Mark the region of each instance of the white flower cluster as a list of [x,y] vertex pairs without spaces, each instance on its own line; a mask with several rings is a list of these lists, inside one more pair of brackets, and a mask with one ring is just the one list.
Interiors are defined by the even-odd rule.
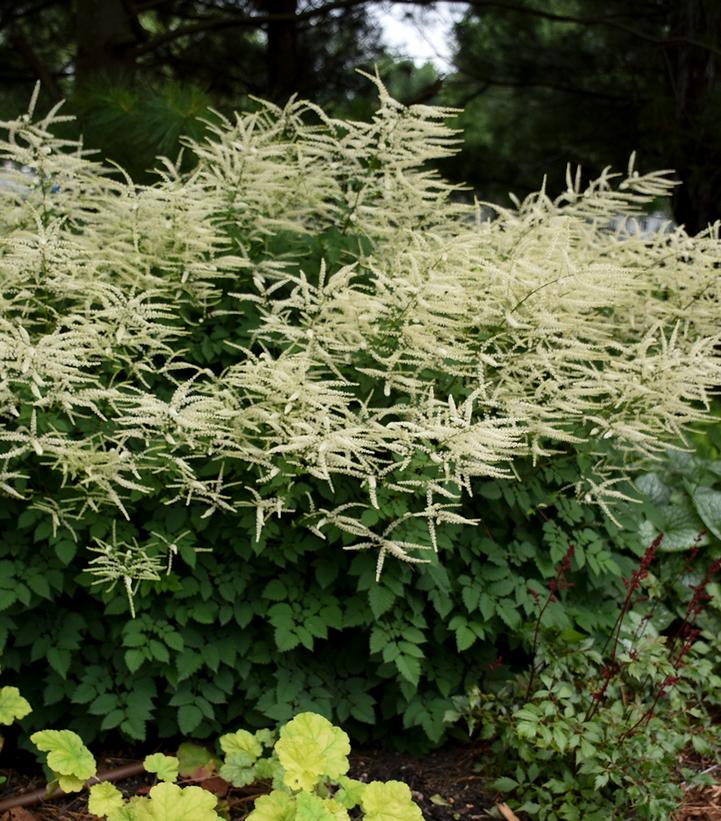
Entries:
[[[131,498],[150,493],[159,504],[201,502],[207,515],[256,507],[259,532],[268,515],[287,512],[283,494],[266,490],[305,475],[330,485],[340,474],[358,483],[358,502],[327,510],[311,495],[307,526],[320,535],[329,523],[359,538],[349,549],[376,549],[379,572],[386,555],[421,562],[419,551],[436,548],[435,526],[464,519],[452,508],[476,477],[510,477],[515,456],[546,456],[575,442],[611,440],[620,458],[611,464],[603,455],[580,493],[604,505],[615,497],[625,462],[660,452],[706,414],[709,392],[721,383],[719,322],[721,246],[717,226],[695,238],[678,228],[652,235],[608,230],[611,216],[637,213],[672,187],[667,172],[639,175],[631,164],[625,177],[607,173],[586,187],[570,176],[567,191],[554,201],[541,191],[489,221],[428,166],[455,149],[457,136],[442,123],[452,111],[396,103],[375,77],[381,105],[371,123],[335,120],[308,103],[292,101],[283,109],[261,102],[255,112],[216,120],[205,143],[187,143],[198,164],[186,174],[165,160],[155,186],[138,186],[90,160],[80,145],[53,137],[58,112],[1,123],[0,160],[33,173],[0,190],[0,491],[39,507],[65,527],[90,509],[128,518]],[[94,570],[103,581],[157,578],[159,564],[144,556],[142,544],[100,543]],[[360,521],[364,510],[377,507],[381,489],[410,495],[414,509],[377,533]],[[223,340],[223,368],[188,354],[207,328],[231,329]],[[429,545],[398,536],[408,518],[423,518],[428,524]],[[39,465],[58,478],[54,492],[33,483]],[[318,238],[318,262],[307,256],[311,238]]]

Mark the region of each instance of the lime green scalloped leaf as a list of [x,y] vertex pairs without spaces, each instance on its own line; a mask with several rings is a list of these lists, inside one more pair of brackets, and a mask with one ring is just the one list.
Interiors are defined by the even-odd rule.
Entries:
[[390,781],[386,782],[372,781],[367,786],[362,796],[361,805],[365,814],[365,821],[424,821],[420,809],[412,800],[411,792],[407,784],[397,781]]
[[299,714],[282,728],[275,749],[284,771],[283,780],[288,788],[312,791],[322,775],[335,779],[345,774],[349,768],[348,755],[350,751],[350,743],[347,734],[339,728],[335,727],[325,718],[315,713],[306,712]]
[[257,761],[255,765],[256,780],[273,780],[283,771],[277,758],[274,756],[270,758],[262,758]]
[[58,778],[61,788],[67,792],[81,789],[85,781],[96,774],[96,762],[91,752],[87,749],[78,735],[72,731],[43,730],[35,733],[30,737],[31,742],[40,750],[48,753],[47,760],[47,765]]
[[293,821],[349,821],[349,816],[345,808],[336,801],[332,799],[323,799],[311,793],[302,792],[296,798],[296,813]]
[[0,724],[8,725],[12,724],[15,720],[19,720],[32,712],[32,708],[27,700],[21,696],[18,688],[11,686],[5,686],[0,689]]
[[68,793],[81,791],[85,784],[86,780],[75,776],[58,774],[57,777],[57,784],[64,792]]
[[178,757],[165,755],[161,753],[156,753],[148,756],[144,759],[143,765],[146,771],[151,773],[155,773],[160,780],[166,782],[174,782],[178,779],[179,765]]
[[135,810],[135,821],[223,821],[215,811],[217,800],[216,796],[201,787],[193,786],[182,788],[175,784],[167,782],[163,782],[153,787],[150,791],[149,798],[138,804]]
[[256,736],[245,730],[238,730],[237,732],[224,735],[220,737],[219,741],[221,748],[226,755],[236,754],[237,755],[241,754],[247,757],[247,762],[246,767],[252,765],[262,752],[261,742],[256,737]]
[[337,779],[340,788],[335,795],[335,799],[339,802],[346,808],[350,809],[360,804],[362,799],[363,794],[367,786],[365,782],[359,781],[346,776],[342,776]]
[[183,741],[179,746],[177,752],[177,757],[179,761],[179,775],[185,777],[193,777],[197,779],[211,776],[216,768],[216,760],[208,749],[202,746]]
[[254,802],[254,809],[248,816],[246,821],[295,821],[296,805],[294,798],[284,791],[274,790],[269,794],[261,796]]
[[260,729],[255,732],[255,737],[259,743],[268,748],[272,748],[274,745],[277,737],[276,733],[268,729]]
[[141,805],[150,801],[146,797],[135,796],[130,798],[128,802],[121,807],[111,812],[107,817],[107,821],[137,821],[137,808]]
[[122,809],[124,805],[124,801],[122,793],[111,783],[106,781],[91,786],[88,802],[88,810],[92,815],[107,817],[117,812]]
[[235,787],[242,787],[253,783],[258,778],[255,766],[248,764],[249,758],[247,754],[243,753],[232,753],[226,757],[226,759],[219,771],[219,775]]

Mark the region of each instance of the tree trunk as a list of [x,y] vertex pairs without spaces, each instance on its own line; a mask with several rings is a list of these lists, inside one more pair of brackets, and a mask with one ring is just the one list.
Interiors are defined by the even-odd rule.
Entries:
[[81,86],[99,78],[103,78],[114,81],[130,79],[134,73],[135,61],[133,54],[133,49],[137,41],[133,25],[134,21],[124,0],[75,0],[77,41],[76,71],[75,76],[77,85]]
[[281,104],[285,103],[292,94],[302,91],[301,75],[303,70],[298,61],[298,35],[297,22],[291,18],[297,14],[297,0],[263,0],[261,5],[265,14],[287,16],[292,19],[275,21],[268,24],[266,29],[267,35],[266,59],[267,69],[268,91],[270,98]]
[[721,147],[719,143],[719,126],[714,114],[721,99],[721,86],[719,82],[721,63],[718,53],[690,42],[703,43],[717,49],[721,48],[721,4],[716,0],[672,0],[672,25],[668,50],[669,82],[675,105],[675,130],[679,137],[675,149],[675,167],[682,184],[676,191],[673,204],[675,221],[684,225],[689,233],[696,234],[721,217]]

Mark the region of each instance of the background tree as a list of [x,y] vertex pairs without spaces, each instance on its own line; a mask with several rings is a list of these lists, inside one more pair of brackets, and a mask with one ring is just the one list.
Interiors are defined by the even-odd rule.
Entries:
[[[591,176],[605,166],[624,167],[630,152],[637,149],[643,166],[675,168],[682,183],[673,202],[674,217],[694,233],[721,215],[721,92],[719,82],[721,51],[721,4],[716,0],[521,0],[466,0],[467,12],[456,28],[455,68],[445,77],[408,63],[394,64],[384,53],[373,10],[385,4],[373,0],[4,0],[0,5],[0,109],[15,114],[37,78],[42,81],[46,103],[68,96],[89,143],[137,175],[150,166],[157,153],[173,153],[183,132],[199,133],[198,117],[211,105],[225,111],[246,106],[249,94],[284,101],[294,92],[344,114],[370,112],[368,84],[352,70],[377,64],[405,102],[441,102],[464,107],[465,151],[443,169],[455,179],[468,181],[484,199],[505,199],[509,189],[521,195],[536,188],[546,173],[550,192],[559,189],[567,162],[580,163]],[[399,4],[413,11],[438,5],[432,0],[408,0]]]
[[466,134],[466,150],[450,169],[454,176],[470,180],[486,197],[499,198],[511,189],[522,195],[537,188],[544,174],[549,174],[549,190],[558,190],[567,162],[581,163],[592,177],[607,165],[623,168],[631,151],[638,150],[643,166],[674,168],[681,183],[673,202],[674,218],[694,233],[721,216],[721,87],[719,83],[719,59],[721,55],[721,5],[715,0],[654,0],[629,3],[618,0],[556,0],[541,5],[530,0],[495,2],[476,0],[456,28],[456,72],[446,83],[443,100],[465,107],[461,122]]

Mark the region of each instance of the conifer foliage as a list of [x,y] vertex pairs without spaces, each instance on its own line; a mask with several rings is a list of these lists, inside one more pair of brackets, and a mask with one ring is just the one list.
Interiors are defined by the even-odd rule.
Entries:
[[[60,112],[1,123],[0,157],[8,162],[0,197],[0,510],[7,533],[0,604],[6,646],[24,641],[12,614],[44,598],[72,610],[60,592],[82,591],[102,601],[122,638],[126,669],[148,671],[143,709],[131,711],[120,680],[101,710],[103,725],[141,736],[162,666],[186,732],[212,725],[214,706],[232,699],[223,685],[204,708],[176,692],[203,665],[223,669],[186,627],[194,621],[221,631],[231,622],[245,638],[244,670],[269,662],[271,645],[249,639],[251,629],[272,629],[275,651],[310,650],[334,628],[371,631],[371,652],[382,655],[377,681],[397,674],[406,710],[428,665],[425,604],[412,605],[406,618],[391,607],[412,568],[442,621],[454,606],[432,587],[445,585],[444,552],[458,550],[450,535],[474,530],[491,504],[527,468],[547,469],[581,453],[584,470],[573,475],[573,494],[612,515],[639,457],[656,455],[707,412],[709,391],[721,382],[718,351],[719,243],[713,232],[691,238],[678,228],[651,237],[611,230],[609,219],[619,212],[633,215],[672,187],[666,172],[609,174],[585,186],[569,175],[568,190],[554,200],[543,191],[485,221],[480,208],[428,167],[457,149],[458,136],[443,123],[453,111],[394,102],[376,77],[378,90],[380,105],[371,122],[339,121],[309,103],[265,104],[229,120],[214,116],[205,142],[186,141],[195,166],[161,160],[155,185],[141,186],[92,160],[80,145],[53,136]],[[89,669],[75,670],[73,655],[89,635],[106,642],[105,628],[78,615],[50,628],[36,659],[48,653],[45,699],[98,699],[109,651],[97,650]],[[513,608],[533,608],[518,583],[484,605],[487,584],[505,582],[512,571],[496,556],[502,574],[466,582],[469,610],[482,610],[484,620],[456,622],[458,650],[485,636],[495,608],[508,626],[517,621]],[[372,608],[362,617],[341,585],[353,577]],[[263,704],[259,686],[243,695],[279,721],[288,714]],[[355,714],[368,721],[370,699],[358,683]],[[304,572],[314,574],[317,595],[302,597]],[[12,654],[4,664],[10,671],[24,664]],[[516,591],[510,611],[502,598]],[[342,548],[341,562],[327,555]]]

